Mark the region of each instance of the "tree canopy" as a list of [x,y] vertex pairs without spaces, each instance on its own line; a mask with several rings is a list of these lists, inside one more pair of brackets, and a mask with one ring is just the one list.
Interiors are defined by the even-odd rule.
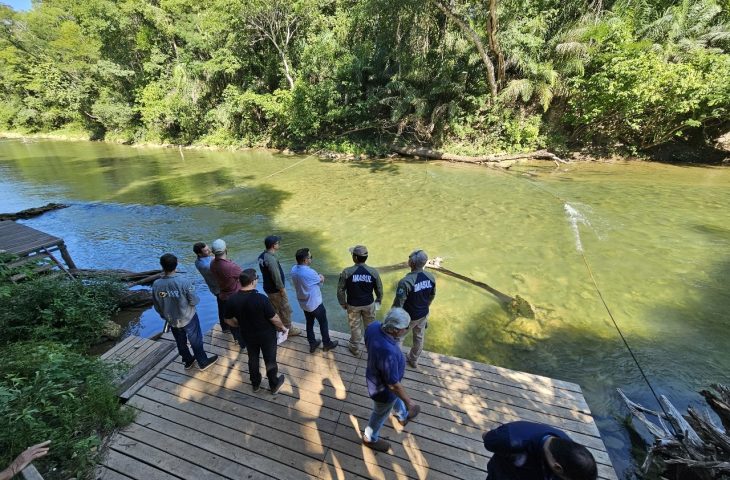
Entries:
[[730,4],[717,0],[483,0],[402,0],[210,0],[204,3],[188,0],[38,0],[27,13],[0,6],[0,128],[25,131],[82,130],[94,137],[133,142],[347,149],[374,148],[397,139],[471,153],[515,151],[570,144],[625,144],[641,150],[679,138],[708,138],[730,125]]

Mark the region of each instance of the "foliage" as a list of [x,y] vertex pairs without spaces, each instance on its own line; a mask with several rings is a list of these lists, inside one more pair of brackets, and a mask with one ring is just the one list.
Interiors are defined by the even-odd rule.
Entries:
[[[561,132],[580,143],[620,141],[641,148],[680,136],[703,135],[728,121],[728,99],[718,73],[725,72],[730,42],[730,5],[719,0],[499,0],[487,4],[470,1],[302,0],[290,1],[232,0],[149,2],[142,0],[45,0],[24,13],[0,6],[0,128],[28,131],[54,130],[80,125],[94,138],[308,149],[330,144],[356,152],[379,142],[382,150],[394,139],[478,152],[523,150],[544,145],[544,131]],[[678,103],[655,98],[663,89],[681,96]],[[485,64],[491,61],[496,66],[497,94]],[[495,6],[496,24],[490,18],[490,6]]]
[[110,319],[112,313],[116,310],[117,299],[122,287],[118,282],[102,280],[84,283],[60,276],[54,277],[45,276],[31,279],[18,284],[2,283],[0,290],[3,307],[0,311],[0,346],[20,341],[57,341],[83,350],[93,344],[106,321]]
[[117,395],[110,379],[113,373],[101,361],[87,357],[65,346],[48,342],[30,341],[10,344],[0,347],[3,363],[0,379],[0,410],[4,413],[0,418],[0,465],[8,465],[16,455],[28,446],[48,439],[52,440],[50,452],[46,458],[35,462],[46,479],[78,477],[85,478],[93,468],[102,437],[113,430],[130,422],[132,418],[131,410],[119,408]]

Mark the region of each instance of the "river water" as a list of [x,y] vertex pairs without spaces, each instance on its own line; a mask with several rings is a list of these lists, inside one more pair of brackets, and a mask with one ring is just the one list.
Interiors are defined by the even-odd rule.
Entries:
[[[680,408],[702,401],[696,392],[714,382],[729,382],[728,327],[730,263],[730,169],[638,163],[519,166],[508,172],[473,166],[403,161],[326,161],[311,157],[275,155],[265,151],[235,152],[185,151],[79,142],[1,140],[0,145],[0,211],[11,212],[51,202],[65,202],[72,206],[23,223],[64,238],[79,268],[155,269],[160,254],[173,251],[199,290],[201,321],[207,329],[216,322],[214,301],[194,268],[193,242],[225,238],[232,258],[244,267],[253,266],[268,233],[283,235],[281,257],[287,277],[297,248],[310,246],[314,257],[313,267],[326,275],[324,294],[332,329],[347,331],[346,320],[334,297],[338,272],[350,263],[348,247],[362,242],[370,249],[370,265],[388,265],[404,261],[418,247],[444,259],[443,266],[512,295],[519,294],[539,308],[538,321],[512,321],[492,296],[469,284],[437,273],[438,289],[425,344],[429,350],[580,383],[621,478],[633,476],[636,467],[629,434],[622,424],[626,414],[615,392],[617,387],[652,409],[657,406],[600,299],[601,295],[658,394],[665,394]],[[161,319],[149,310],[129,330],[143,337],[161,330]],[[386,304],[392,301],[395,284],[404,271],[383,274]],[[295,321],[304,321],[300,309],[294,305]]]

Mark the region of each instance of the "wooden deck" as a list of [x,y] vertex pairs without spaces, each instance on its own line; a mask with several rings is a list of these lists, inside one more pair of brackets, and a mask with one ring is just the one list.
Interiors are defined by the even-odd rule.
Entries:
[[599,464],[599,478],[613,480],[617,478],[579,385],[446,356],[424,352],[418,371],[408,368],[403,382],[412,398],[423,407],[418,418],[403,428],[391,417],[380,434],[392,442],[391,454],[376,453],[361,445],[361,434],[372,410],[365,383],[366,358],[354,358],[346,348],[346,334],[331,333],[342,344],[333,352],[309,354],[305,337],[295,337],[278,348],[279,370],[288,377],[279,394],[273,396],[265,388],[254,394],[248,378],[246,353],[238,353],[238,347],[216,326],[206,337],[206,351],[222,356],[218,363],[204,372],[193,369],[185,372],[175,349],[162,360],[164,367],[130,398],[127,404],[139,410],[135,422],[111,438],[107,454],[97,472],[97,478],[106,480],[127,479],[326,479],[391,478],[484,480],[489,456],[482,443],[481,433],[505,422],[521,419],[547,423],[565,430],[575,440],[589,447]]
[[38,261],[48,258],[61,268],[65,268],[53,254],[55,251],[59,252],[68,269],[77,268],[68,252],[63,239],[12,221],[0,221],[0,252],[8,252],[22,258],[11,265],[15,266],[30,262]]

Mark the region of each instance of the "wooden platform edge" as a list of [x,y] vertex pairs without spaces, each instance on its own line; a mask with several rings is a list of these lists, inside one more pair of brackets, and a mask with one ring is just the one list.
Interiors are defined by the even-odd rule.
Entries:
[[158,346],[155,351],[147,355],[143,360],[133,367],[121,383],[118,385],[117,390],[120,398],[125,401],[129,399],[133,395],[152,378],[163,369],[174,359],[177,354],[176,347],[174,343],[167,341],[160,341]]

